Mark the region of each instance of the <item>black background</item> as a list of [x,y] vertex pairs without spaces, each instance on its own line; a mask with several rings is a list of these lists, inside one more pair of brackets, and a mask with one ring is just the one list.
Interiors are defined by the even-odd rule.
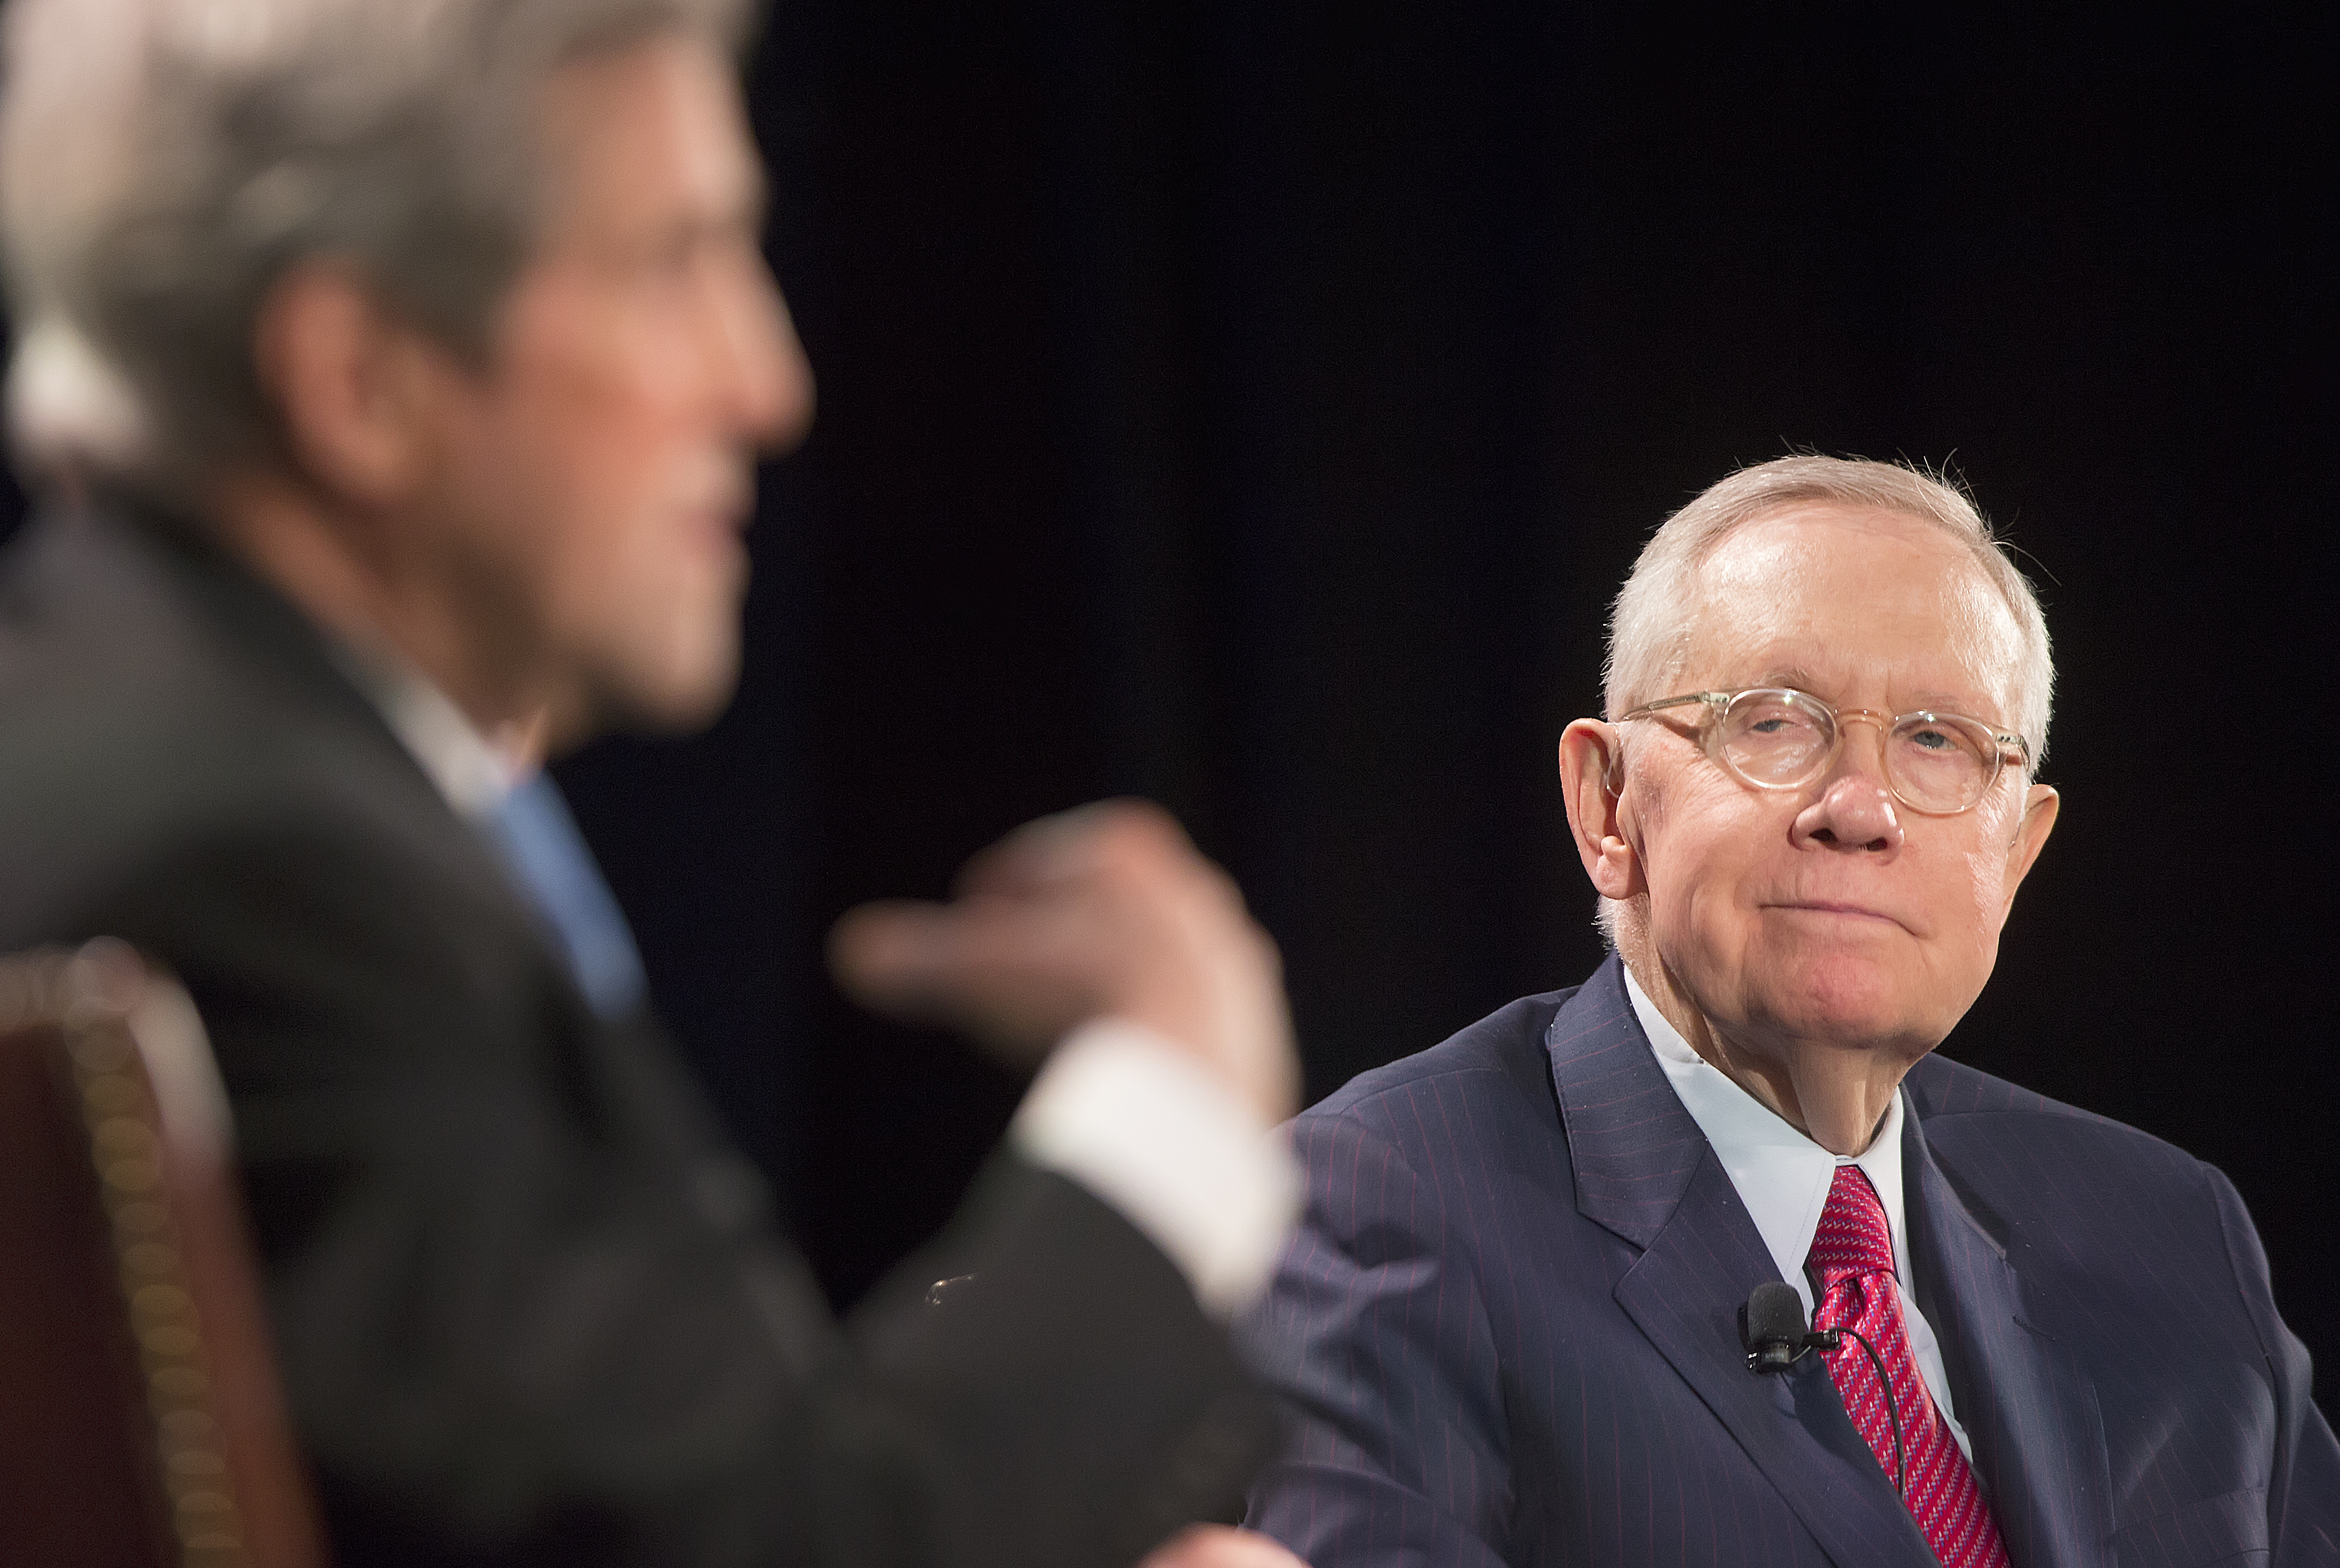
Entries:
[[1552,754],[1565,721],[1595,709],[1603,608],[1650,528],[1732,466],[1800,449],[1953,462],[2033,565],[2057,646],[2058,711],[2044,778],[2065,792],[2063,820],[2018,905],[1991,987],[1944,1049],[1964,1060],[2169,1138],[2232,1174],[2262,1226],[2286,1317],[2317,1353],[2328,1410],[2340,1349],[2331,1211],[2332,661],[2323,547],[2334,514],[2329,261],[2310,244],[2311,213],[2331,207],[2329,28],[2221,9],[2193,23],[1878,17],[1869,7],[1669,15],[1472,0],[1429,7],[804,0],[777,13],[749,66],[752,103],[777,188],[771,249],[821,382],[815,434],[767,479],[740,700],[715,731],[688,743],[605,742],[560,771],[641,938],[658,996],[748,1144],[778,1175],[824,1277],[848,1298],[942,1218],[1010,1111],[1019,1086],[944,1041],[856,1019],[818,971],[821,930],[860,897],[942,892],[960,858],[1027,816],[1113,792],[1162,799],[1239,878],[1284,952],[1313,1099],[1526,992],[1577,982],[1598,961],[1590,893],[1565,839]]

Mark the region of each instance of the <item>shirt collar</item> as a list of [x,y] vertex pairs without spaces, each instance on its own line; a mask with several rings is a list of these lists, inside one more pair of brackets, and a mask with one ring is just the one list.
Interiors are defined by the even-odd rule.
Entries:
[[1659,1011],[1626,965],[1625,980],[1629,996],[1661,1070],[1721,1161],[1783,1278],[1798,1290],[1808,1315],[1814,1309],[1810,1286],[1803,1268],[1839,1165],[1857,1164],[1874,1187],[1889,1220],[1897,1272],[1906,1294],[1911,1279],[1904,1219],[1901,1147],[1905,1101],[1898,1089],[1869,1148],[1858,1156],[1840,1158],[1815,1143],[1698,1054]]
[[331,646],[340,666],[381,713],[383,720],[458,814],[475,823],[499,805],[525,770],[482,735],[450,698],[410,665],[389,652],[335,639]]

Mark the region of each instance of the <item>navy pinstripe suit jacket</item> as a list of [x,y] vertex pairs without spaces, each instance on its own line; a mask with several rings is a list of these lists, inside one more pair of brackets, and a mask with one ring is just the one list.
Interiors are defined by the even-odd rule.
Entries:
[[[1742,1564],[1923,1568],[1936,1561],[1813,1356],[1782,1376],[1747,1371],[1737,1323],[1741,1302],[1777,1269],[1727,1175],[1654,1060],[1612,958],[1582,988],[1519,1001],[1434,1049],[1362,1076],[1294,1125],[1310,1179],[1307,1215],[1244,1338],[1295,1418],[1284,1456],[1253,1492],[1248,1521],[1316,1564]],[[1956,1409],[2016,1568],[2340,1563],[2340,1445],[2310,1398],[2308,1356],[2274,1311],[2262,1248],[2237,1195],[2221,1174],[2162,1141],[1933,1055],[1906,1078],[1906,1213],[1919,1303],[1940,1336]]]

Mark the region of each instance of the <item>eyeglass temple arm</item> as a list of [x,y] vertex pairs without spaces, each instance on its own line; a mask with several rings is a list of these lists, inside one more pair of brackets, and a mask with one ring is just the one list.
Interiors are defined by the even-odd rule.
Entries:
[[1643,705],[1620,716],[1619,722],[1637,718],[1666,709],[1695,703],[1711,706],[1719,703],[1728,704],[1731,694],[1713,692],[1702,692],[1679,695]]

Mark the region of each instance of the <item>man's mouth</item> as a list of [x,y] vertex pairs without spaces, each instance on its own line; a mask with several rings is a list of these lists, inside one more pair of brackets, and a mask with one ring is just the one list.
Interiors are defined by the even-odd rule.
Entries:
[[1869,906],[1842,901],[1800,900],[1776,903],[1767,906],[1777,910],[1901,926],[1902,922],[1895,917]]

